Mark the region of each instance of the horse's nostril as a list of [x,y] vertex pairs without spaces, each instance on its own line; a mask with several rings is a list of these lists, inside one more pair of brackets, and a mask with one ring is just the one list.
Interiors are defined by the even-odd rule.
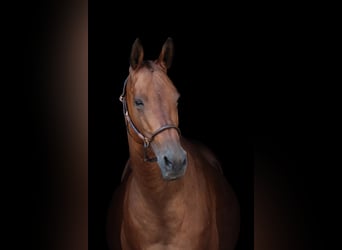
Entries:
[[165,155],[164,158],[165,163],[168,167],[172,167],[173,164],[172,163]]
[[187,157],[182,157],[174,158],[172,154],[170,158],[170,156],[165,155],[163,156],[164,166],[165,166],[167,170],[172,171],[179,171],[183,169],[187,164]]

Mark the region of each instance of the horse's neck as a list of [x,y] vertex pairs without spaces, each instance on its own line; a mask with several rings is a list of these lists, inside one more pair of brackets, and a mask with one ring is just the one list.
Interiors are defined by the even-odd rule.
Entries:
[[143,200],[146,206],[148,206],[152,209],[156,209],[162,211],[165,207],[169,206],[171,202],[183,199],[184,195],[185,184],[184,177],[177,180],[169,181],[165,181],[162,177],[159,167],[156,163],[148,163],[141,161],[135,161],[131,157],[130,162],[132,168],[132,172],[130,190],[130,195],[139,196],[132,199],[132,203],[136,200]]
[[[170,182],[163,181],[157,180],[157,181],[150,179],[149,186],[147,183],[143,182],[133,174],[132,177],[128,195],[128,201],[133,209],[132,211],[135,215],[142,211],[146,215],[149,213],[154,214],[158,214],[161,218],[165,216],[170,214],[172,211],[176,211],[180,212],[180,208],[184,202],[185,197],[184,188],[184,182],[181,180],[177,180]],[[136,212],[136,208],[140,208],[140,211]]]
[[[170,232],[176,232],[181,225],[187,208],[184,205],[186,195],[184,190],[184,181],[180,179],[169,182],[162,180],[158,166],[140,166],[135,169],[133,169],[127,193],[125,210],[127,214],[128,224],[140,232],[144,231],[144,237],[151,238],[159,241],[160,233],[155,231],[155,229],[162,227]],[[137,170],[142,168],[142,167],[146,167],[144,174]]]
[[163,180],[159,167],[156,162],[151,163],[143,161],[143,156],[144,154],[142,145],[138,144],[134,140],[129,142],[130,150],[130,163],[132,170],[129,191],[129,198],[128,202],[133,203],[139,203],[139,206],[143,206],[150,211],[154,210],[162,212],[172,207],[172,204],[180,203],[184,198],[184,194],[185,182],[183,177],[177,180],[169,181]]

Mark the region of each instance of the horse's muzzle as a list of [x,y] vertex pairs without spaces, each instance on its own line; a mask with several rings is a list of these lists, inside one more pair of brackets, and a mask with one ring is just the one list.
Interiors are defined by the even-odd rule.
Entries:
[[174,180],[179,178],[183,176],[185,173],[187,165],[187,153],[181,147],[179,150],[173,151],[167,151],[166,153],[162,154],[158,157],[158,163],[161,170],[161,173],[164,180]]

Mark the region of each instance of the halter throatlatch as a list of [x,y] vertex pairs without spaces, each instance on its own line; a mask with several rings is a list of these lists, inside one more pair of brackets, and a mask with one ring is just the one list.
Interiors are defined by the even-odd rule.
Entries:
[[[126,123],[126,128],[127,126],[127,122],[133,130],[138,136],[138,137],[142,139],[144,148],[144,161],[147,162],[153,162],[158,161],[156,157],[152,158],[148,158],[147,151],[149,147],[151,142],[153,141],[154,137],[165,130],[170,129],[176,129],[179,134],[180,134],[180,130],[177,126],[170,124],[165,125],[159,128],[155,131],[154,131],[150,137],[147,137],[141,133],[138,129],[134,124],[129,115],[127,106],[126,97],[126,84],[127,86],[128,77],[127,77],[124,83],[123,90],[122,94],[120,95],[119,99],[123,104],[123,112],[125,117]],[[127,127],[127,132],[131,135],[128,129]]]

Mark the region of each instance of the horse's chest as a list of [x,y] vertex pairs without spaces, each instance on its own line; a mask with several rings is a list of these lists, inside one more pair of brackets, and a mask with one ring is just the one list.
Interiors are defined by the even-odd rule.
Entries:
[[178,216],[170,214],[169,216],[173,217],[171,221],[160,219],[162,220],[150,220],[147,218],[143,218],[138,222],[132,223],[129,225],[130,229],[125,232],[131,232],[130,235],[125,234],[124,240],[136,246],[127,247],[127,249],[145,249],[152,250],[159,249],[157,250],[165,249],[163,250],[180,249],[194,250],[205,249],[215,249],[217,244],[216,237],[216,227],[211,215],[205,213],[204,211],[198,210],[194,211],[190,211]]

